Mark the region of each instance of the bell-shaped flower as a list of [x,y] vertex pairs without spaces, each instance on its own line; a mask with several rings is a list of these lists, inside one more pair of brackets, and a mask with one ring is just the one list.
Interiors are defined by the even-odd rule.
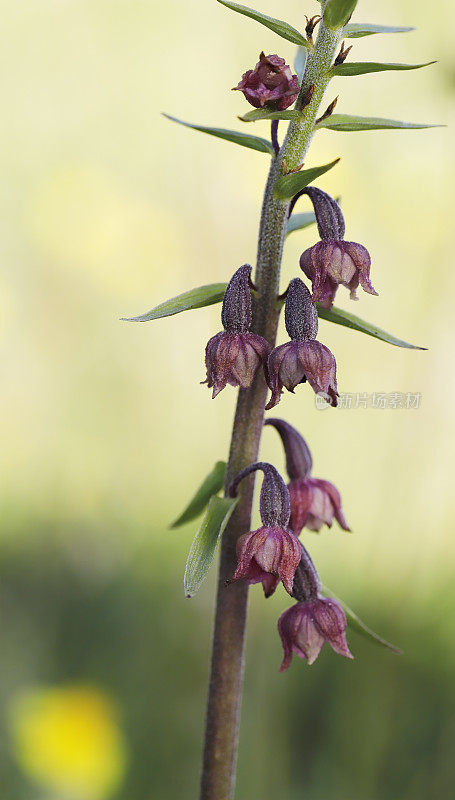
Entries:
[[276,55],[266,56],[262,51],[258,62],[253,70],[248,70],[243,76],[235,90],[241,90],[248,102],[256,108],[262,108],[266,106],[274,110],[284,110],[294,103],[299,93],[299,81],[298,76],[292,73],[290,67],[286,64],[284,59]]
[[347,624],[345,613],[337,601],[333,599],[322,597],[317,597],[305,602],[298,602],[281,615],[278,622],[278,629],[284,651],[283,660],[280,667],[280,672],[287,670],[291,662],[293,654],[297,654],[310,665],[316,660],[323,646],[327,642],[335,652],[348,658],[353,658],[346,641],[345,631]]

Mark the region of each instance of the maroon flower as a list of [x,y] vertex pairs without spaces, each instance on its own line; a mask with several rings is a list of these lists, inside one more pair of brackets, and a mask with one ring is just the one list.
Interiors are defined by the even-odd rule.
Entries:
[[221,317],[225,330],[212,337],[207,344],[205,354],[205,363],[207,371],[206,384],[213,389],[213,399],[228,384],[246,389],[250,387],[260,366],[264,363],[270,351],[270,347],[264,338],[249,331],[252,315],[249,283],[251,266],[247,264],[237,270],[227,286],[224,297]]
[[285,484],[278,472],[272,465],[263,462],[259,462],[248,467],[237,475],[230,487],[229,492],[230,496],[236,496],[238,484],[247,476],[259,469],[265,472],[260,497],[260,512],[263,525],[257,530],[247,533],[240,537],[237,543],[238,565],[231,581],[243,579],[250,583],[262,582],[265,596],[270,596],[275,590],[280,580],[289,594],[292,594],[295,573],[300,562],[302,549],[299,540],[287,528],[290,512],[289,494]]
[[281,527],[268,527],[264,526],[255,531],[245,534],[238,539],[237,546],[238,564],[232,580],[244,579],[250,584],[261,582],[263,586],[265,596],[269,597],[275,590],[280,580],[288,593],[292,594],[294,576],[301,557],[301,546],[294,534]]
[[290,528],[298,536],[304,527],[317,532],[325,524],[330,528],[335,517],[340,527],[347,531],[350,530],[342,510],[341,499],[339,492],[333,484],[324,480],[313,478],[300,478],[291,481],[288,486],[291,502]]
[[344,612],[340,605],[333,599],[319,597],[306,602],[298,602],[281,615],[278,622],[278,630],[282,642],[284,654],[280,672],[287,670],[289,666],[294,653],[307,661],[310,666],[316,660],[325,642],[328,642],[335,652],[348,658],[353,658],[346,641],[345,632],[347,623]]
[[296,386],[307,381],[317,394],[323,393],[331,406],[337,406],[337,396],[336,364],[333,353],[324,345],[314,340],[312,341],[292,341],[275,348],[270,355],[267,362],[268,384],[272,392],[271,398],[266,407],[267,411],[278,404],[284,387],[292,393]]
[[344,240],[345,226],[344,218],[338,203],[326,193],[315,187],[307,187],[302,193],[309,196],[313,204],[321,241],[305,251],[300,258],[301,269],[312,282],[313,300],[326,308],[331,308],[339,285],[343,285],[350,290],[351,299],[357,299],[356,290],[360,284],[364,291],[374,295],[378,295],[369,278],[371,259],[367,250],[363,245]]
[[241,90],[248,102],[256,108],[267,106],[275,110],[284,110],[294,103],[299,93],[299,81],[297,75],[293,75],[290,68],[283,59],[276,55],[265,56],[262,51],[258,62],[253,70],[248,70],[243,76],[235,90]]
[[318,317],[308,289],[299,278],[291,280],[288,289],[285,308],[285,321],[286,329],[292,341],[277,347],[272,351],[267,360],[266,377],[272,396],[265,409],[273,408],[279,401],[284,387],[292,393],[298,384],[308,381],[315,392],[324,394],[328,402],[333,406],[337,405],[336,361],[329,349],[315,340],[318,329]]

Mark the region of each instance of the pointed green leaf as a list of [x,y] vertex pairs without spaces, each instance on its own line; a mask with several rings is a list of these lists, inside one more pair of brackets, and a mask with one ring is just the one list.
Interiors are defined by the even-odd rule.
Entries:
[[273,156],[275,155],[272,143],[263,138],[231,130],[219,128],[215,128],[193,124],[184,121],[165,113],[163,115],[168,119],[190,128],[237,144],[245,147],[269,154]]
[[395,346],[411,349],[426,350],[427,348],[413,345],[400,339],[348,312],[334,306],[331,310],[325,309],[318,302],[317,307],[319,318],[366,334]]
[[330,76],[353,76],[385,71],[390,71],[413,70],[428,66],[435,63],[434,61],[424,63],[409,65],[408,64],[392,63],[368,62],[347,62],[333,66],[329,71]]
[[203,511],[208,504],[212,496],[217,494],[224,486],[226,471],[226,463],[223,461],[218,461],[203,482],[184,510],[174,522],[170,526],[170,528],[177,528],[198,517]]
[[306,213],[302,213],[296,214],[291,215],[287,225],[287,235],[295,231],[303,229],[311,225],[316,222],[316,218],[314,213],[310,212]]
[[291,120],[301,116],[300,112],[296,110],[272,111],[267,108],[263,108],[259,109],[255,109],[238,118],[244,122],[251,122],[263,120]]
[[298,46],[295,57],[294,62],[294,68],[297,75],[299,79],[299,83],[302,83],[303,76],[306,64],[307,56],[307,47]]
[[348,627],[357,632],[361,635],[368,639],[373,643],[388,649],[397,655],[402,655],[403,651],[377,634],[364,623],[355,613],[352,609],[348,606],[327,587],[323,585],[322,588],[325,595],[331,597],[339,603],[344,610],[348,623]]
[[331,169],[341,160],[338,158],[327,164],[317,167],[307,169],[303,169],[298,172],[288,174],[283,176],[276,181],[274,192],[275,199],[286,200],[290,199],[298,192],[314,181],[315,179]]
[[205,307],[222,301],[226,287],[226,283],[218,283],[216,284],[206,285],[193,289],[166,301],[160,304],[145,314],[130,318],[122,318],[122,321],[146,322],[160,318],[174,315],[181,312],[193,309]]
[[217,0],[223,5],[230,9],[255,20],[276,33],[283,38],[293,43],[304,47],[308,47],[308,41],[300,32],[286,22],[279,20],[247,7],[227,0]]
[[323,17],[323,22],[326,27],[333,29],[341,27],[346,23],[353,12],[357,4],[357,0],[329,0],[325,9]]
[[364,23],[349,23],[344,27],[343,34],[343,38],[359,38],[375,34],[396,33],[403,33],[415,30],[413,27],[404,27],[388,26]]
[[210,500],[205,516],[191,546],[188,557],[184,577],[184,590],[187,597],[194,596],[205,578],[212,563],[218,542],[239,499],[240,498],[221,498],[214,495]]
[[413,123],[404,122],[385,118],[371,117],[363,117],[354,115],[342,114],[333,114],[315,126],[315,130],[325,128],[331,130],[344,132],[389,129],[421,129],[439,127],[444,127],[440,125]]

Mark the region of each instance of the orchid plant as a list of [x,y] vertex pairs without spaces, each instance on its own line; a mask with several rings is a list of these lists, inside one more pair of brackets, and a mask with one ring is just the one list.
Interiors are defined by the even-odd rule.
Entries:
[[[334,131],[356,131],[434,127],[429,125],[335,113],[336,99],[322,113],[320,107],[332,78],[392,70],[416,69],[427,65],[353,61],[346,41],[377,34],[408,32],[408,28],[350,22],[358,0],[324,0],[320,15],[307,18],[304,33],[284,22],[228,0],[218,0],[222,5],[261,24],[298,46],[294,72],[280,55],[260,53],[258,64],[244,73],[236,88],[254,108],[239,118],[245,123],[271,121],[270,141],[247,132],[213,128],[169,118],[188,127],[266,154],[271,163],[262,206],[255,275],[248,263],[237,268],[228,283],[200,287],[187,292],[132,320],[146,321],[222,302],[221,320],[223,329],[210,339],[205,350],[206,382],[214,398],[228,385],[239,388],[228,463],[219,460],[173,526],[177,528],[206,512],[189,552],[184,581],[186,596],[193,597],[206,575],[220,540],[221,548],[201,790],[202,800],[227,800],[233,796],[241,691],[248,584],[261,583],[267,598],[281,585],[295,603],[281,615],[277,625],[284,653],[280,671],[288,669],[293,653],[312,665],[325,642],[343,657],[353,658],[346,639],[347,625],[395,652],[399,651],[368,628],[348,607],[323,586],[308,551],[298,538],[304,529],[316,531],[336,520],[341,529],[349,531],[338,490],[328,481],[312,477],[312,458],[308,445],[298,431],[281,418],[264,418],[264,410],[278,405],[284,388],[291,392],[304,383],[334,408],[338,401],[336,356],[317,338],[319,317],[398,346],[422,350],[333,305],[338,291],[346,287],[354,300],[358,289],[377,295],[370,277],[371,258],[365,245],[345,240],[345,220],[338,202],[313,183],[339,162],[337,157],[326,165],[303,167],[312,138],[322,127]],[[299,275],[280,294],[279,277],[284,244],[288,234],[315,224],[320,240],[301,254]],[[263,425],[274,426],[283,444],[289,480],[288,486],[272,464],[257,461]],[[258,469],[264,473],[260,498],[261,528],[250,531],[254,478]],[[277,325],[283,307],[289,341],[276,346]],[[296,202],[302,197],[310,200],[313,212],[295,214]],[[288,122],[288,128],[280,145],[278,123]]]

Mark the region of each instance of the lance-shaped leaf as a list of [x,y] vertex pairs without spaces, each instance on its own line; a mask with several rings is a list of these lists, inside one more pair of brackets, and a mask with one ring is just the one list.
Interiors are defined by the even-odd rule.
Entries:
[[318,314],[319,318],[366,334],[395,346],[411,349],[424,350],[428,348],[413,345],[390,334],[384,330],[348,312],[334,306],[333,308],[329,310],[324,308],[317,302]]
[[290,120],[298,118],[302,114],[297,110],[293,110],[273,111],[265,107],[258,109],[254,109],[244,115],[239,117],[240,120],[244,122],[251,122],[265,120]]
[[207,574],[212,563],[218,542],[239,499],[240,498],[221,498],[214,495],[210,501],[204,518],[191,546],[187,561],[184,578],[184,591],[186,596],[190,598],[196,594]]
[[375,644],[390,650],[397,655],[402,655],[403,651],[377,634],[362,621],[349,606],[332,592],[327,586],[323,585],[322,590],[326,596],[331,597],[339,603],[344,610],[349,628],[357,632]]
[[196,518],[201,514],[208,504],[212,496],[217,494],[224,486],[226,471],[226,463],[223,461],[218,461],[211,472],[207,476],[184,510],[174,522],[170,526],[170,528],[177,528],[187,523]]
[[303,229],[311,225],[316,222],[316,218],[314,212],[304,213],[292,214],[288,222],[287,227],[286,234],[288,235],[293,232],[299,230]]
[[298,46],[294,60],[294,67],[295,71],[298,76],[301,85],[303,77],[307,59],[307,48],[300,46]]
[[307,47],[308,43],[307,39],[296,29],[284,21],[271,17],[248,7],[226,0],[217,0],[223,5],[230,9],[248,17],[260,23],[273,31],[283,38],[291,42],[300,46]]
[[328,71],[331,76],[355,76],[378,72],[389,71],[415,70],[436,63],[434,60],[426,63],[416,64],[387,63],[373,62],[347,62],[335,65]]
[[205,307],[222,301],[227,283],[218,283],[203,286],[193,289],[166,301],[160,304],[148,312],[138,316],[130,318],[122,318],[123,321],[146,322],[164,317],[171,316],[184,311]]
[[219,128],[215,128],[189,123],[174,117],[164,112],[163,116],[170,120],[192,129],[198,131],[232,142],[236,144],[274,156],[275,154],[272,143],[264,138],[231,130]]
[[415,28],[411,27],[388,26],[364,23],[348,23],[343,30],[343,38],[359,38],[376,34],[395,33],[403,33],[415,30]]
[[354,115],[342,114],[333,114],[316,125],[315,130],[325,128],[331,130],[345,132],[351,132],[375,130],[396,129],[422,129],[440,127],[445,127],[437,124],[413,123],[405,122],[391,119],[375,117],[363,117]]
[[274,192],[274,197],[282,201],[290,199],[298,192],[307,186],[320,176],[334,167],[338,163],[340,159],[338,158],[327,164],[317,167],[307,169],[303,169],[297,172],[291,173],[283,176],[276,181]]
[[329,0],[325,9],[323,17],[323,22],[326,27],[333,29],[339,28],[345,25],[357,5],[357,0]]

